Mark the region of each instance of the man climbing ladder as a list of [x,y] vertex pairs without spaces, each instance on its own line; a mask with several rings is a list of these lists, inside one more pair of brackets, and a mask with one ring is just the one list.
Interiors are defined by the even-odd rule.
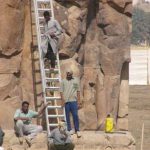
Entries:
[[56,53],[58,52],[59,44],[60,37],[62,33],[62,29],[60,25],[57,20],[51,19],[50,17],[50,13],[47,11],[45,11],[43,15],[44,15],[45,20],[44,29],[44,36],[45,36],[43,41],[42,44],[42,49],[44,53],[46,58],[52,61],[50,63],[51,65],[51,69],[54,69],[55,67]]

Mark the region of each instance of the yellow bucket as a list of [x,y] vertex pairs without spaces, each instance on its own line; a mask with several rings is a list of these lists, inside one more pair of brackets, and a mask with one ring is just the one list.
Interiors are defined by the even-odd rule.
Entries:
[[105,127],[105,132],[110,133],[112,133],[114,130],[114,119],[110,117],[108,117],[106,118]]

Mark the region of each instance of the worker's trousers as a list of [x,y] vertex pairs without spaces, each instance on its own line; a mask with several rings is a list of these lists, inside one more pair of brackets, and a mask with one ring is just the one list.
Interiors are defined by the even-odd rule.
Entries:
[[68,131],[72,130],[71,126],[70,117],[70,112],[72,115],[74,124],[75,132],[79,131],[79,121],[78,112],[78,108],[77,101],[72,101],[74,102],[69,102],[65,103],[65,111],[66,115],[67,127]]
[[22,120],[18,120],[15,125],[15,129],[16,133],[19,137],[24,137],[22,136],[26,135],[31,139],[33,139],[38,133],[42,132],[43,129],[42,126],[31,124],[28,125],[24,124]]

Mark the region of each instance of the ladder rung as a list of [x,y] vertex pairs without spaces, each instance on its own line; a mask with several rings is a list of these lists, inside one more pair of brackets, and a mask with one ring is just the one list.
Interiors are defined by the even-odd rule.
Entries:
[[44,16],[40,17],[42,16],[38,17],[40,21],[41,20],[44,20],[45,19]]
[[40,25],[40,28],[44,28],[44,26]]
[[50,70],[52,69],[44,69],[46,73],[47,72],[51,71],[58,72],[59,70],[60,69],[56,69]]
[[46,80],[53,81],[59,81],[59,78],[46,78]]
[[50,0],[37,0],[37,2],[50,2]]
[[49,124],[50,127],[54,127],[59,125],[58,124]]
[[55,91],[60,89],[60,87],[46,87],[46,89],[48,89],[52,91]]
[[61,100],[61,97],[46,97],[46,100]]
[[51,11],[51,9],[47,8],[38,8],[38,11]]
[[44,20],[44,17],[39,17],[38,16],[39,20]]
[[63,115],[48,115],[49,118],[56,118],[60,117],[61,118],[65,116]]
[[46,108],[51,109],[58,109],[56,108],[60,109],[64,107],[60,106],[49,106]]

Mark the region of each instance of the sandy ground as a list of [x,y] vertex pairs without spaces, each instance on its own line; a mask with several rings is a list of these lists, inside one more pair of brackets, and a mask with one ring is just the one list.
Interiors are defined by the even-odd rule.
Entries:
[[144,122],[145,128],[144,133],[144,137],[143,150],[149,150],[150,148],[150,86],[130,86],[130,96],[129,113],[129,129],[132,133],[136,141],[136,150],[141,150],[140,147],[141,141],[141,137],[142,125]]

